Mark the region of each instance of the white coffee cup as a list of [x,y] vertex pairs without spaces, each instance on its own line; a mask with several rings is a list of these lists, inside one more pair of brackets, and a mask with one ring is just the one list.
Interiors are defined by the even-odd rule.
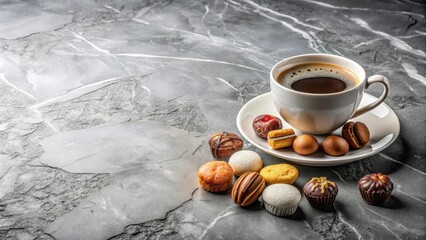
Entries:
[[[381,75],[374,75],[367,78],[365,71],[359,64],[347,58],[335,55],[325,54],[305,54],[287,58],[274,65],[270,73],[270,83],[273,102],[277,110],[286,122],[295,128],[305,133],[316,134],[327,134],[337,129],[342,126],[350,119],[356,117],[369,111],[376,107],[383,102],[387,95],[390,88],[388,79]],[[319,63],[335,65],[341,68],[351,71],[359,80],[355,86],[339,92],[329,93],[308,93],[294,90],[290,87],[285,87],[277,81],[279,74],[288,69],[298,65],[306,64],[308,63]],[[380,83],[384,86],[384,90],[382,94],[376,101],[358,109],[358,107],[365,89],[374,83]]]

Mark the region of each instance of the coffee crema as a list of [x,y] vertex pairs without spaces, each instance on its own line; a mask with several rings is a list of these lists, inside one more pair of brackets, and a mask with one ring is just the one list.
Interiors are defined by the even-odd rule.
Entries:
[[326,63],[306,63],[304,64],[296,65],[279,73],[277,79],[278,83],[285,87],[301,92],[320,94],[337,93],[355,87],[361,82],[353,72],[347,69],[334,65]]

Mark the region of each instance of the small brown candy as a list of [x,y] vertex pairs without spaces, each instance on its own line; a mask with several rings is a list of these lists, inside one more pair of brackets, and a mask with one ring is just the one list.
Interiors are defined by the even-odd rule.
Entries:
[[309,182],[304,185],[303,191],[307,199],[311,206],[318,209],[326,209],[330,208],[333,204],[335,200],[338,193],[338,188],[336,183],[328,180],[326,177],[313,177]]
[[390,197],[394,187],[392,182],[388,176],[380,173],[375,173],[373,174],[368,174],[361,178],[358,182],[358,186],[362,197],[365,203],[372,205],[383,205],[388,201]]
[[370,133],[368,128],[364,123],[360,122],[348,122],[343,126],[342,131],[342,135],[353,149],[357,149],[361,148],[369,142],[370,138]]
[[304,134],[299,136],[294,140],[293,144],[293,148],[295,152],[301,155],[308,155],[312,154],[316,152],[319,146],[318,142],[315,137],[312,136],[307,134]]
[[232,198],[237,205],[243,206],[247,206],[257,201],[261,195],[265,187],[265,181],[259,173],[255,172],[246,172],[238,178],[238,179],[235,183],[231,194]]
[[229,132],[218,132],[211,136],[209,143],[212,155],[216,158],[225,158],[229,157],[234,153],[242,149],[243,143],[242,139],[237,135],[233,133]]
[[346,154],[349,150],[349,145],[347,141],[343,138],[339,136],[334,135],[330,135],[325,138],[322,144],[323,149],[328,155],[333,156],[340,156]]

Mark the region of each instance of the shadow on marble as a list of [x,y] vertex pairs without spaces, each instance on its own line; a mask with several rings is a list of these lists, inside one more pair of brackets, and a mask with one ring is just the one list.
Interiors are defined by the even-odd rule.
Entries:
[[392,194],[390,198],[383,206],[379,206],[379,207],[391,209],[404,209],[405,207],[405,205],[403,201],[399,198],[393,195]]
[[242,207],[244,210],[253,211],[262,211],[264,210],[263,203],[259,201],[256,201],[256,202],[250,205]]
[[304,221],[306,220],[306,216],[302,209],[299,207],[298,207],[295,213],[287,217],[284,218],[298,221]]

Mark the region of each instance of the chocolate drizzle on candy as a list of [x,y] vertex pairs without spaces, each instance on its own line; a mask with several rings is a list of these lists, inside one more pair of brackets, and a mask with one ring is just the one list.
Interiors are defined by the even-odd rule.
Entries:
[[219,132],[215,134],[210,138],[209,143],[212,155],[216,158],[223,158],[230,157],[233,153],[242,149],[243,142],[241,138],[237,135],[233,133],[229,132]]
[[309,183],[313,183],[315,184],[311,186],[310,192],[314,192],[317,187],[318,189],[318,186],[321,190],[321,194],[324,194],[326,189],[330,186],[331,186],[334,188],[336,188],[336,184],[334,182],[328,181],[326,177],[318,177],[320,178],[314,177],[309,182]]
[[333,204],[338,193],[338,189],[336,183],[328,181],[326,177],[313,177],[309,182],[305,184],[304,189],[304,193],[308,201],[312,207],[319,209],[329,209]]

